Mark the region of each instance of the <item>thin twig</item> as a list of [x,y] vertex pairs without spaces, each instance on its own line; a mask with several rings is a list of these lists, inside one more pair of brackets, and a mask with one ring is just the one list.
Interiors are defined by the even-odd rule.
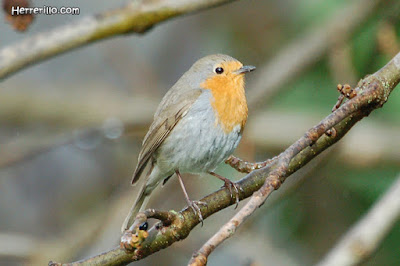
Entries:
[[224,162],[239,172],[244,173],[249,173],[257,169],[260,169],[267,166],[268,165],[270,165],[276,161],[277,157],[272,158],[262,162],[258,162],[254,163],[246,161],[232,155]]
[[358,265],[370,256],[378,247],[389,231],[400,218],[400,175],[398,175],[397,179],[379,201],[377,201],[367,214],[363,217],[347,232],[335,246],[317,266],[339,266]]
[[122,8],[86,17],[72,24],[57,28],[51,31],[42,33],[6,47],[0,50],[0,80],[32,64],[37,63],[49,58],[102,39],[129,33],[144,33],[158,23],[177,16],[217,6],[233,1],[235,0],[166,0],[162,1],[134,1]]
[[145,216],[146,214],[147,219],[152,218],[160,220],[163,224],[163,225],[167,226],[171,224],[176,218],[176,214],[174,212],[168,211],[161,211],[153,209],[148,209],[144,211]]
[[121,238],[120,247],[128,251],[132,252],[136,249],[141,246],[142,242],[148,237],[147,229],[148,225],[147,220],[152,218],[160,220],[160,223],[156,224],[154,228],[159,229],[169,226],[173,223],[179,219],[176,213],[172,211],[160,211],[153,209],[149,209],[138,213],[135,218],[134,222],[129,229],[124,232]]
[[[347,101],[338,109],[319,123],[319,124],[309,130],[306,134],[278,156],[278,161],[274,170],[269,173],[264,184],[259,191],[255,193],[247,204],[227,223],[201,247],[199,251],[194,254],[188,265],[206,265],[208,256],[219,245],[228,238],[232,236],[237,229],[256,209],[262,205],[270,194],[280,186],[293,171],[290,170],[290,164],[297,155],[308,147],[312,148],[317,145],[320,138],[324,135],[326,131],[335,126],[336,135],[332,138],[338,138],[344,132],[337,127],[345,121],[352,123],[361,119],[366,116],[375,109],[380,107],[386,102],[388,97],[400,80],[400,52],[384,67],[373,75],[367,77],[361,81],[355,90],[358,95]],[[263,172],[264,168],[257,171]]]
[[205,243],[199,251],[194,254],[189,264],[193,266],[202,265],[206,265],[209,254],[221,243],[226,239],[230,237],[235,233],[238,226],[244,222],[244,220],[248,218],[265,200],[276,188],[277,183],[275,179],[266,180],[266,181],[262,188],[258,191],[255,192],[251,198],[241,210],[227,223],[211,238]]

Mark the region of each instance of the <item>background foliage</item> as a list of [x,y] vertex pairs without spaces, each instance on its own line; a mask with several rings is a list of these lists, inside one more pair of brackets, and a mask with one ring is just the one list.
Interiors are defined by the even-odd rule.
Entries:
[[[129,35],[100,42],[57,57],[21,72],[0,83],[0,237],[0,263],[17,264],[24,262],[41,265],[49,260],[62,261],[86,257],[115,246],[119,240],[119,228],[135,196],[136,189],[129,185],[142,139],[155,106],[167,90],[194,61],[207,54],[224,53],[234,56],[246,64],[262,66],[284,47],[326,21],[352,1],[317,0],[247,1],[236,2],[193,15],[181,17],[159,25],[145,35]],[[211,256],[209,265],[263,265],[268,260],[271,265],[308,265],[319,260],[348,228],[353,224],[390,185],[400,170],[400,91],[395,89],[387,104],[355,127],[339,144],[325,152],[322,157],[284,184],[287,189],[280,190],[240,229],[238,233]],[[394,1],[384,1],[352,36],[331,36],[336,44],[316,63],[292,80],[268,103],[250,107],[249,122],[242,142],[235,154],[249,160],[262,160],[276,155],[329,113],[337,97],[336,85],[341,82],[355,85],[360,78],[379,69],[398,51],[400,39],[399,4]],[[142,265],[166,264],[171,265],[184,265],[195,250],[232,216],[235,210],[230,208],[207,219],[202,227],[196,228],[187,239],[138,263]],[[15,33],[7,23],[0,24],[0,47],[5,46],[39,32],[74,21],[78,17],[39,15],[26,33]],[[378,251],[365,265],[399,265],[400,229],[396,226]],[[181,209],[185,202],[176,180],[172,179],[150,202],[151,206],[163,209]],[[222,185],[212,177],[189,177],[186,178],[192,198],[199,198]],[[118,6],[124,2],[75,1],[57,1],[57,6],[80,6],[82,16]],[[241,176],[226,166],[221,166],[218,173],[237,179]],[[255,72],[248,76],[247,94],[251,96],[252,82],[257,77]],[[145,115],[145,121],[130,128],[129,121]],[[130,104],[138,104],[144,112],[128,113]],[[34,5],[50,5],[53,1],[37,1]],[[94,127],[101,129],[92,133]]]

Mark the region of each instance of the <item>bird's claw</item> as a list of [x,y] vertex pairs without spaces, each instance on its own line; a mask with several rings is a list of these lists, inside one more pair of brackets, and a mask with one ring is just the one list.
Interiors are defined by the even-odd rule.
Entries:
[[199,205],[207,206],[207,203],[200,201],[190,201],[189,204],[189,206],[198,217],[201,224],[203,227],[203,219]]
[[[244,191],[240,185],[227,179],[223,181],[225,182],[224,187],[228,188],[229,192],[232,199],[235,197],[236,204],[235,209],[238,207],[239,201],[240,200],[239,195],[239,189],[241,192],[245,192]],[[233,193],[234,194],[236,195],[234,197]],[[234,189],[234,193],[233,192]]]

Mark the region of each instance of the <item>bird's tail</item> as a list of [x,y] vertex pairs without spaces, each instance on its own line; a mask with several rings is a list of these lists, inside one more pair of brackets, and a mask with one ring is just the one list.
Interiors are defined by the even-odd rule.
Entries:
[[143,211],[146,207],[151,191],[148,191],[148,187],[144,184],[140,192],[127,217],[126,217],[121,229],[121,233],[128,229],[133,223],[135,219],[138,212]]
[[121,231],[123,232],[128,229],[132,225],[135,220],[137,213],[145,209],[149,199],[151,192],[156,188],[163,176],[163,174],[159,172],[158,167],[152,164],[146,175],[146,180],[141,189],[131,209],[122,226]]

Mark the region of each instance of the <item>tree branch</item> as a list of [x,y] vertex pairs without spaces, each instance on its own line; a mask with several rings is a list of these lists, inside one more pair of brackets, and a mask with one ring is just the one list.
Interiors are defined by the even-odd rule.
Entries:
[[[266,198],[274,190],[290,175],[302,167],[319,154],[342,138],[351,128],[357,122],[374,110],[382,106],[386,101],[390,93],[398,83],[400,78],[400,53],[379,71],[361,81],[357,89],[358,95],[345,103],[337,110],[311,129],[301,138],[284,152],[272,163],[261,169],[255,170],[237,182],[244,189],[240,194],[240,200],[251,196],[254,192],[258,191],[245,207],[239,211],[232,221],[235,230]],[[149,235],[141,245],[132,253],[128,253],[119,247],[91,258],[76,262],[77,265],[123,265],[133,261],[139,260],[171,245],[175,242],[186,238],[190,232],[199,222],[197,217],[190,208],[185,208],[176,215],[170,226],[154,226],[148,231]],[[223,188],[205,197],[201,201],[206,202],[208,206],[200,208],[204,219],[236,202],[231,199],[228,188]],[[211,251],[235,231],[228,231],[229,224],[220,230],[226,234],[217,233],[215,237],[218,241],[211,240],[216,245],[213,249],[206,245],[201,249],[197,256],[193,258],[195,262],[204,262]],[[324,134],[328,130],[334,127],[336,133],[330,137]],[[237,220],[238,216],[242,220]]]
[[[258,191],[254,193],[250,200],[239,212],[202,246],[198,252],[193,255],[189,265],[206,265],[208,257],[213,250],[225,240],[233,235],[237,229],[257,208],[261,206],[272,192],[280,187],[287,177],[299,168],[296,164],[292,166],[297,157],[304,155],[307,150],[317,148],[320,144],[324,149],[331,145],[339,139],[357,122],[374,110],[382,106],[387,101],[388,97],[400,80],[400,52],[385,66],[376,73],[361,80],[358,86],[355,90],[358,95],[344,103],[340,108],[320,122],[319,124],[309,130],[306,134],[278,156],[276,167],[271,172],[261,169],[254,172],[260,172],[266,176],[266,180],[262,187]],[[324,134],[334,126],[335,134],[330,137]],[[313,154],[309,154],[303,160],[314,158]],[[329,137],[333,143],[329,141]],[[302,164],[301,160],[298,164]]]
[[400,217],[400,174],[394,183],[382,197],[379,201],[375,203],[368,213],[350,229],[318,265],[321,266],[328,266],[332,265],[336,266],[347,265],[358,265],[371,255],[377,248],[389,231]]
[[233,168],[239,172],[244,173],[249,173],[257,169],[260,169],[275,162],[275,160],[279,157],[275,157],[262,162],[250,163],[252,162],[245,161],[232,155],[224,162],[229,165]]
[[133,32],[140,33],[144,33],[152,27],[157,24],[168,19],[181,15],[213,7],[234,1],[235,0],[165,0],[163,1],[131,1],[125,7],[86,17],[72,24],[57,28],[51,31],[42,33],[19,42],[4,48],[0,52],[0,81],[10,75],[32,64],[37,63],[54,56],[102,39]]

